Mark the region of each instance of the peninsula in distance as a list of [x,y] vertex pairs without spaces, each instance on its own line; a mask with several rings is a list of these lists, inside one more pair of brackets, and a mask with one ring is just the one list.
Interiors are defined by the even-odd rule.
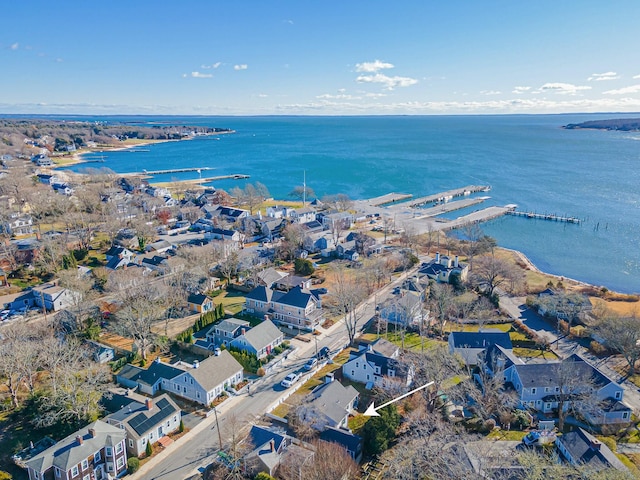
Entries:
[[569,129],[594,129],[614,131],[640,131],[640,118],[635,118],[633,119],[618,119],[596,120],[573,124],[567,124],[562,128]]

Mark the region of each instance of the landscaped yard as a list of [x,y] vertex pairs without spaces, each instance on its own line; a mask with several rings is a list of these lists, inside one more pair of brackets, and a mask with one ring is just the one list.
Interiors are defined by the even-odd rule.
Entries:
[[215,304],[222,303],[226,312],[231,315],[235,315],[239,313],[243,310],[245,303],[245,295],[241,292],[233,290],[226,290],[219,295],[214,298]]

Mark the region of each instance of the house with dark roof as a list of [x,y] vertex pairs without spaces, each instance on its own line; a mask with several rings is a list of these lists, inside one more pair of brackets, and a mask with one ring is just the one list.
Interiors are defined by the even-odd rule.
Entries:
[[187,306],[190,311],[193,312],[202,314],[211,311],[215,305],[212,299],[207,296],[203,294],[190,294],[187,299]]
[[[570,407],[573,395],[581,393],[586,388],[595,388],[594,396],[598,401],[598,405],[591,405],[580,408],[580,412],[588,422],[594,425],[625,423],[630,422],[632,409],[623,402],[624,389],[591,364],[575,353],[562,362],[514,364],[504,370],[503,375],[505,382],[509,382],[516,391],[521,406],[548,415],[559,408],[559,401],[561,394],[565,410]],[[568,384],[562,378],[564,374],[562,369],[570,369],[572,375],[579,379],[583,377],[589,386]]]
[[163,380],[162,389],[197,403],[208,405],[227,388],[241,382],[243,378],[243,367],[228,351],[222,350],[219,355],[211,356],[200,362],[195,361],[190,368],[185,368],[182,373],[170,379]]
[[484,329],[477,332],[451,332],[448,338],[449,354],[459,354],[464,360],[467,365],[477,365],[479,361],[479,356],[488,348],[494,345],[498,345],[507,350],[512,350],[513,346],[508,333],[495,329]]
[[215,324],[207,331],[206,336],[207,342],[218,346],[222,345],[229,346],[230,342],[241,334],[243,330],[247,331],[250,327],[250,322],[234,318],[228,318],[230,319],[225,319]]
[[85,343],[88,347],[89,351],[96,362],[102,364],[106,363],[114,359],[115,355],[115,350],[111,347],[92,340],[86,340]]
[[335,443],[343,447],[358,464],[362,460],[363,450],[363,439],[358,435],[356,435],[347,430],[331,427],[327,427],[319,436],[320,440],[331,443]]
[[620,471],[628,472],[628,469],[608,447],[595,437],[587,432],[583,429],[578,427],[576,430],[557,436],[555,444],[564,459],[573,466],[585,466],[591,471],[598,471],[609,468],[614,468]]
[[260,359],[270,355],[274,349],[283,343],[284,339],[284,334],[269,320],[267,319],[254,327],[249,329],[245,329],[241,328],[239,335],[230,342],[231,346],[255,355]]
[[424,263],[419,270],[419,273],[439,282],[446,283],[450,283],[452,274],[455,274],[459,276],[460,281],[466,281],[468,275],[469,267],[467,264],[460,262],[458,256],[452,257],[442,255],[438,252],[433,260],[427,263]]
[[356,382],[366,384],[370,389],[375,385],[382,385],[386,377],[408,386],[412,383],[414,373],[412,367],[398,359],[389,357],[375,351],[375,345],[369,344],[364,346],[357,351],[351,351],[349,360],[342,367],[343,377]]
[[274,429],[253,425],[246,440],[253,448],[244,457],[246,467],[252,478],[260,472],[264,472],[270,475],[274,475],[284,452],[291,443],[291,438],[284,432],[277,431]]
[[204,240],[208,241],[215,240],[224,240],[230,242],[238,243],[242,241],[242,237],[243,237],[239,231],[230,229],[226,229],[215,227],[210,227],[204,234]]
[[345,387],[339,382],[334,380],[334,374],[330,373],[325,376],[325,382],[312,390],[312,391],[305,399],[300,408],[300,415],[302,420],[318,431],[323,431],[329,427],[340,428],[347,429],[349,415],[353,414],[357,405],[359,393],[353,386],[349,385]]
[[299,287],[302,289],[310,289],[312,286],[312,282],[311,278],[289,274],[280,278],[273,283],[273,288],[279,290],[288,291],[295,287]]
[[308,290],[297,286],[286,292],[276,290],[263,286],[258,286],[246,295],[245,306],[245,311],[258,316],[267,317],[275,323],[286,327],[301,330],[312,331],[323,321],[323,314],[320,304],[320,300]]
[[393,296],[387,299],[379,305],[379,310],[378,315],[381,320],[391,324],[404,326],[405,327],[412,325],[420,325],[421,321],[426,319],[427,315],[423,307],[423,303],[420,295],[410,293],[410,292],[403,291],[402,293]]
[[207,218],[221,220],[226,222],[233,223],[243,218],[250,216],[250,212],[246,210],[241,209],[227,206],[219,205],[213,206],[205,206],[202,208],[205,213]]
[[174,366],[156,360],[146,369],[141,368],[130,364],[125,365],[121,371],[116,376],[116,382],[126,388],[135,389],[148,395],[154,395],[163,388],[163,381],[166,382],[183,373],[183,370]]
[[125,431],[119,428],[98,420],[72,434],[26,461],[26,466],[30,480],[56,479],[69,480],[101,479],[119,477],[126,473],[127,456],[125,446]]
[[259,285],[269,287],[267,288],[272,288],[275,283],[283,278],[288,276],[289,274],[285,272],[269,267],[261,271],[256,274],[255,279],[249,279],[246,284],[251,287],[255,287]]
[[134,401],[124,406],[119,410],[105,418],[106,422],[125,431],[127,440],[126,445],[128,455],[138,457],[144,453],[148,442],[154,444],[163,437],[178,430],[180,425],[181,415],[180,409],[168,394],[164,394],[154,399],[148,398],[144,404]]

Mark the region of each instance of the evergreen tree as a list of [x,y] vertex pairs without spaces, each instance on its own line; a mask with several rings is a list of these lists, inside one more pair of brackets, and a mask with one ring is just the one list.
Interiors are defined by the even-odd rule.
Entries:
[[150,441],[148,441],[146,445],[146,447],[145,452],[147,457],[150,457],[153,453],[153,448]]

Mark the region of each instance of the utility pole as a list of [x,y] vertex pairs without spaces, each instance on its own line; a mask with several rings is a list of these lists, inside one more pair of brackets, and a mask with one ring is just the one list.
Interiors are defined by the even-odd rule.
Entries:
[[215,406],[213,408],[215,416],[216,424],[216,428],[218,432],[219,442],[219,448],[221,452],[222,450],[222,441],[221,434],[219,426],[218,419],[217,410]]
[[306,207],[306,171],[307,170],[303,171],[303,208]]

